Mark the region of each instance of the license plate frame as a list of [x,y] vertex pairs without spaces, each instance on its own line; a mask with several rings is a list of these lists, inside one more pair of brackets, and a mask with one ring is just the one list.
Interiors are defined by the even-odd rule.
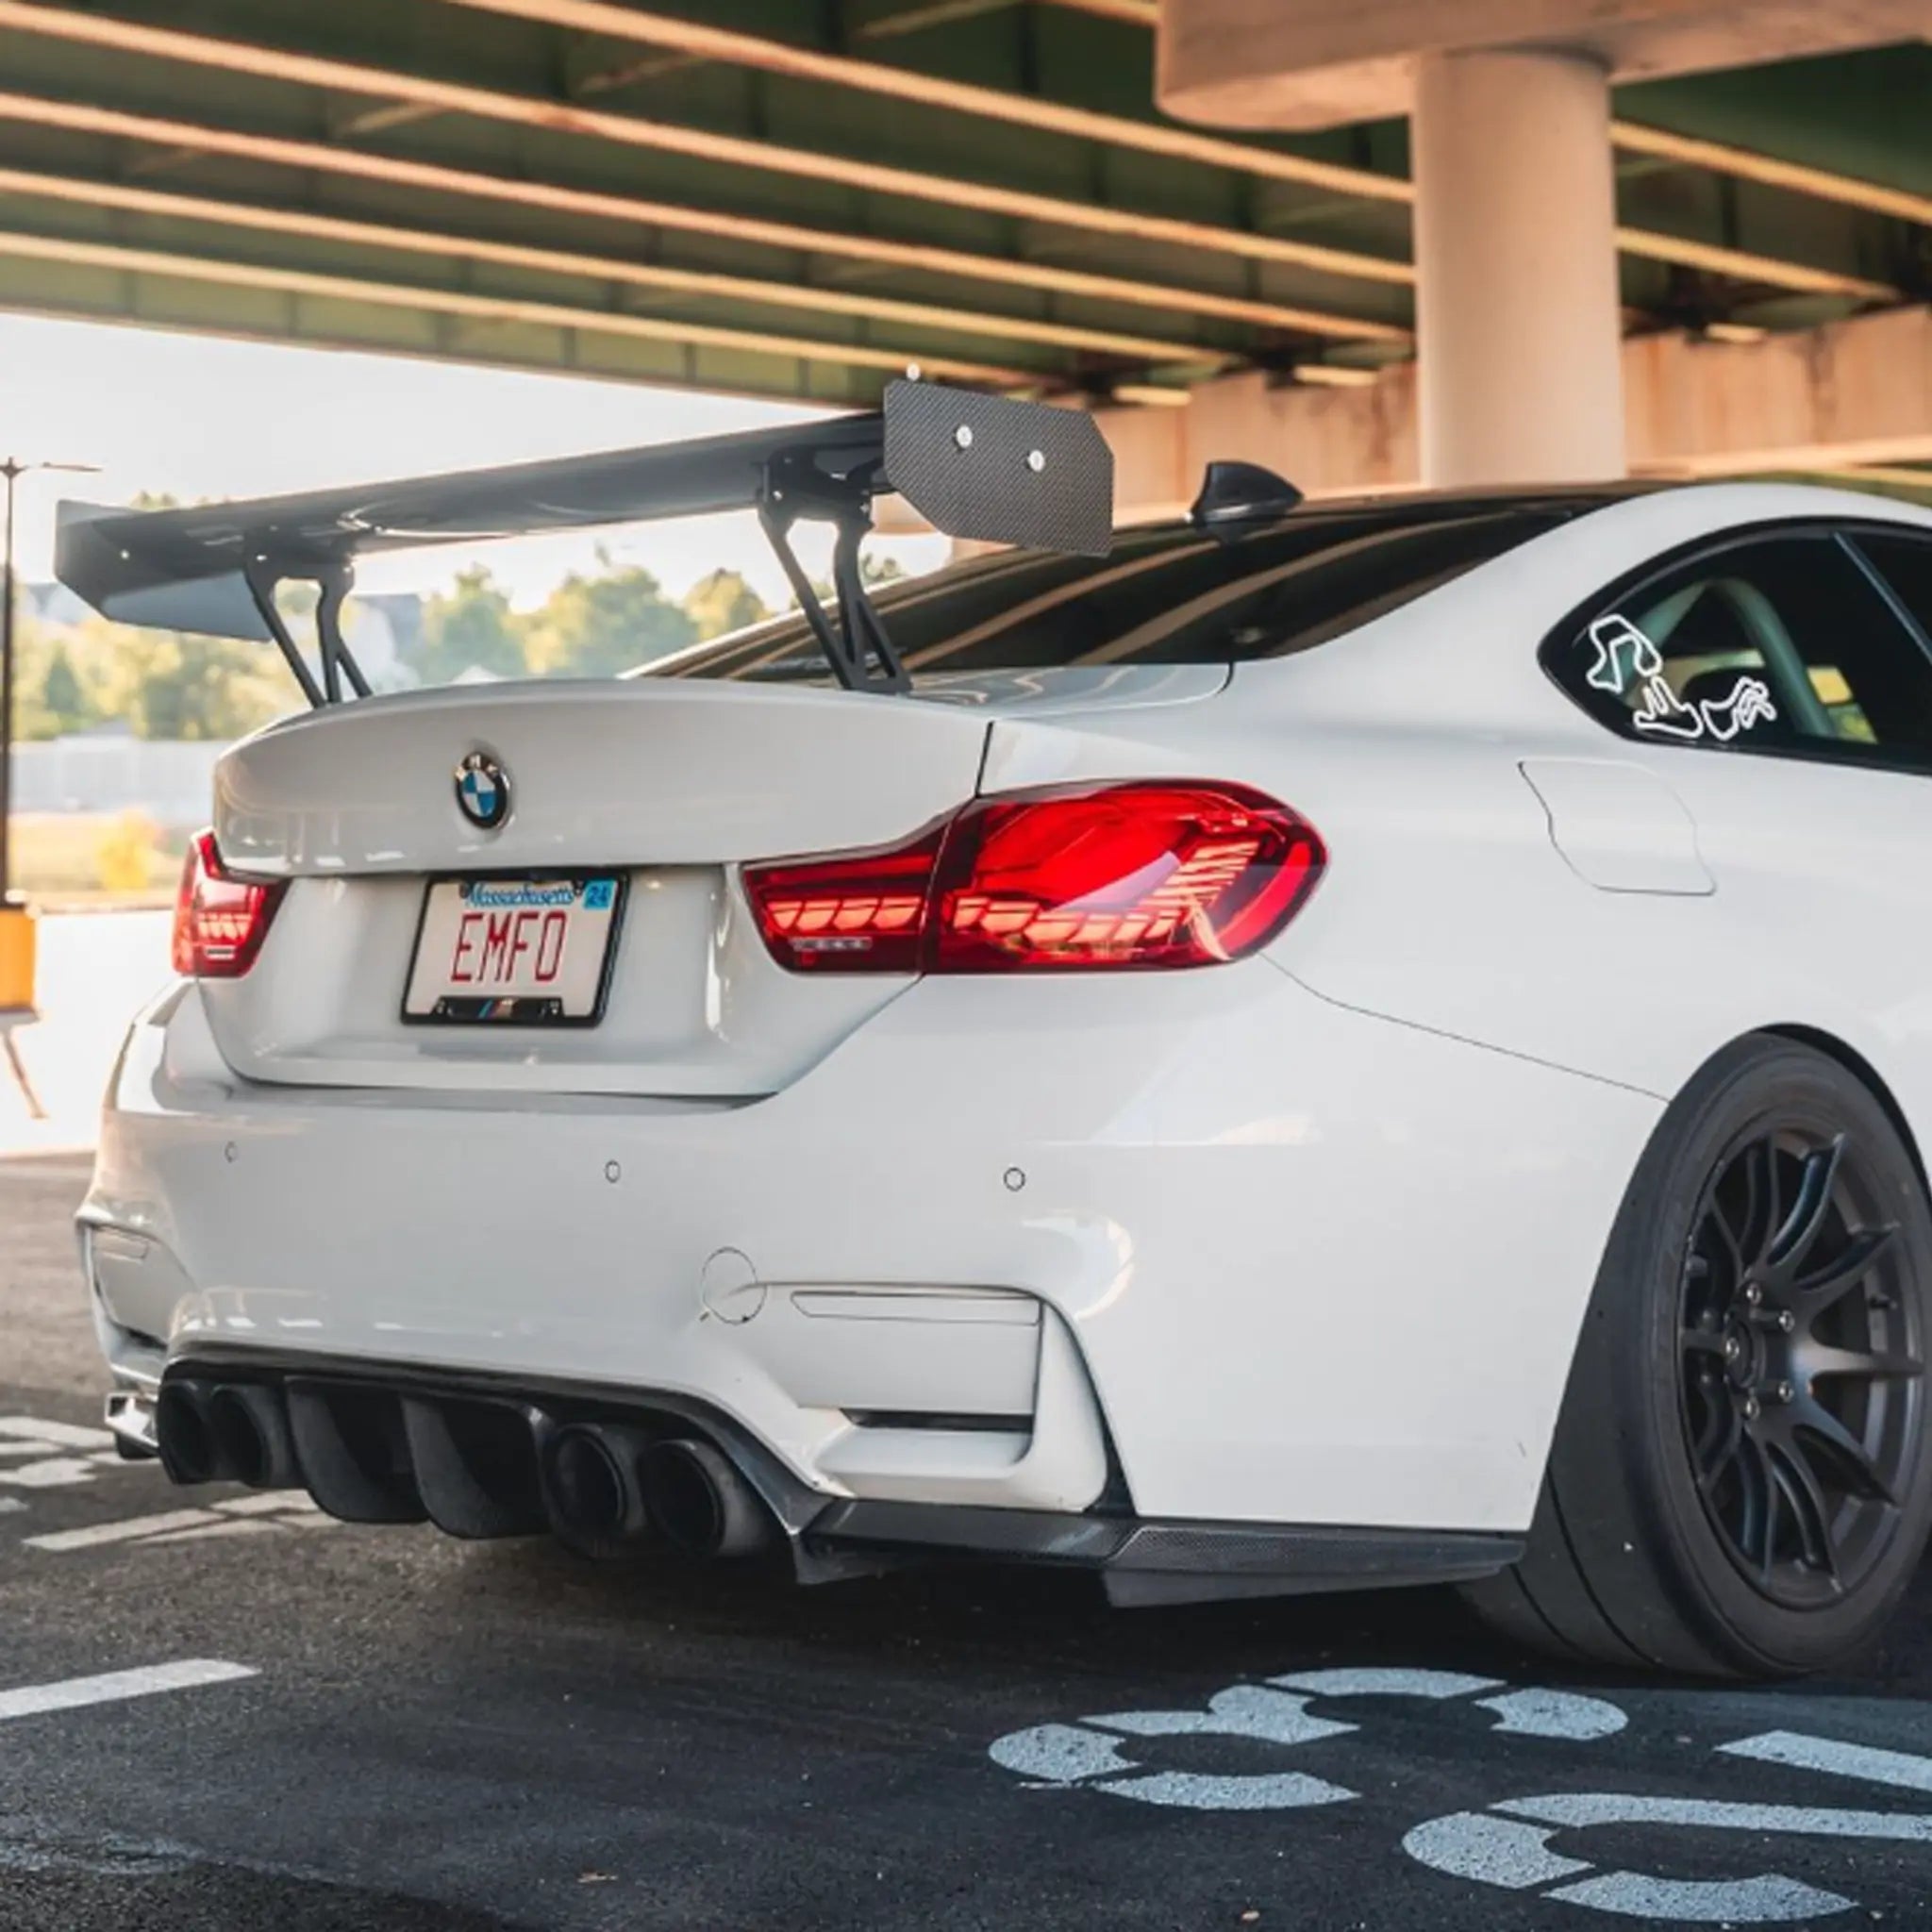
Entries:
[[[500,1029],[583,1029],[595,1027],[604,1020],[626,919],[629,885],[629,873],[620,868],[578,868],[537,871],[526,869],[436,873],[425,879],[398,1006],[401,1022],[409,1026],[466,1027],[484,1032]],[[593,1003],[588,1011],[576,1014],[512,1011],[501,1015],[442,1010],[411,1011],[409,1004],[432,903],[439,888],[499,884],[524,884],[535,887],[570,885],[577,893],[596,883],[610,883],[613,891]],[[441,1009],[451,996],[445,991],[436,1003]],[[534,996],[525,996],[522,1004],[536,1005]]]

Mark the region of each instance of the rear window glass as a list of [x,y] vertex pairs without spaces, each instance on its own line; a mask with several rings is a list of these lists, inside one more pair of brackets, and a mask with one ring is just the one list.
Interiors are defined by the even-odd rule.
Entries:
[[1857,546],[1880,572],[1924,634],[1932,638],[1932,535],[1893,537],[1861,530],[1855,537]]
[[[1265,529],[1232,540],[1171,526],[1122,533],[1105,559],[1021,552],[976,559],[876,593],[874,602],[909,672],[917,675],[1117,663],[1193,664],[1283,656],[1311,647],[1376,619],[1526,541],[1593,503],[1439,502],[1369,510],[1299,512]],[[795,613],[649,670],[651,675],[792,681],[829,677],[805,622]]]

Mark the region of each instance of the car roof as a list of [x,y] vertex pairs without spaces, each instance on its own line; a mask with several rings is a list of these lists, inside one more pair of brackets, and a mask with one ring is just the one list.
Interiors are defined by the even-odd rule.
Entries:
[[[1729,527],[1825,517],[1927,526],[1932,514],[1891,498],[1789,482],[1642,478],[1560,485],[1395,491],[1308,501],[1206,529],[1180,517],[1121,526],[1110,558],[1083,561],[1025,550],[1000,549],[952,562],[937,571],[871,588],[878,614],[895,628],[914,611],[913,628],[937,624],[952,602],[962,636],[1014,629],[1014,615],[1043,609],[1069,614],[1083,594],[1083,575],[1097,591],[1127,581],[1150,585],[1149,568],[1169,558],[1178,565],[1223,545],[1237,553],[1307,539],[1310,556],[1326,548],[1340,558],[1386,537],[1487,525],[1501,537],[1489,561],[1573,541],[1585,523],[1592,526],[1587,575],[1624,547],[1647,556]],[[724,638],[689,647],[629,675],[735,675],[720,668],[734,662],[751,670],[809,634],[795,608]]]
[[1384,511],[1395,517],[1436,506],[1457,510],[1550,512],[1574,515],[1631,498],[1690,486],[1679,480],[1641,478],[1514,487],[1473,486],[1452,489],[1402,489],[1307,499],[1283,517],[1302,521],[1313,516],[1339,514],[1359,517]]

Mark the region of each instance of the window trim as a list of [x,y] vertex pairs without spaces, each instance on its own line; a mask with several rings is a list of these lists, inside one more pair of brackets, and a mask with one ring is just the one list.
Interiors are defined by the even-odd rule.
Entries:
[[1932,750],[1918,752],[1846,741],[1815,739],[1800,743],[1696,742],[1647,737],[1602,718],[1571,690],[1557,668],[1558,656],[1589,621],[1605,614],[1632,593],[1690,563],[1774,538],[1814,538],[1833,542],[1872,587],[1904,634],[1932,663],[1932,641],[1857,544],[1859,534],[1892,536],[1920,528],[1877,518],[1834,518],[1812,515],[1770,519],[1685,541],[1614,577],[1574,607],[1546,633],[1538,647],[1538,664],[1567,704],[1605,734],[1653,752],[1736,756],[1849,767],[1860,771],[1884,771],[1920,778],[1932,777]]
[[1878,563],[1867,554],[1860,538],[1879,537],[1911,543],[1916,530],[1919,542],[1932,559],[1932,530],[1910,525],[1883,525],[1868,520],[1839,532],[1840,543],[1848,550],[1927,658],[1932,662],[1932,634],[1909,608]]

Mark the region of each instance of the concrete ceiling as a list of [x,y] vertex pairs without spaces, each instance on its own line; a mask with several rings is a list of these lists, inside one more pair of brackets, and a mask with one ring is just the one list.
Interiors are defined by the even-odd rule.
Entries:
[[[0,0],[0,306],[691,385],[837,405],[865,404],[908,359],[972,382],[1154,405],[1193,384],[1253,368],[1330,383],[1407,355],[1412,309],[1405,124],[1391,120],[1287,140],[1210,132],[1157,116],[1147,0],[718,0],[676,13],[592,0]],[[1932,288],[1932,46],[1919,44],[1634,87],[1618,93],[1624,299],[1630,331],[1795,329],[1925,298]]]

